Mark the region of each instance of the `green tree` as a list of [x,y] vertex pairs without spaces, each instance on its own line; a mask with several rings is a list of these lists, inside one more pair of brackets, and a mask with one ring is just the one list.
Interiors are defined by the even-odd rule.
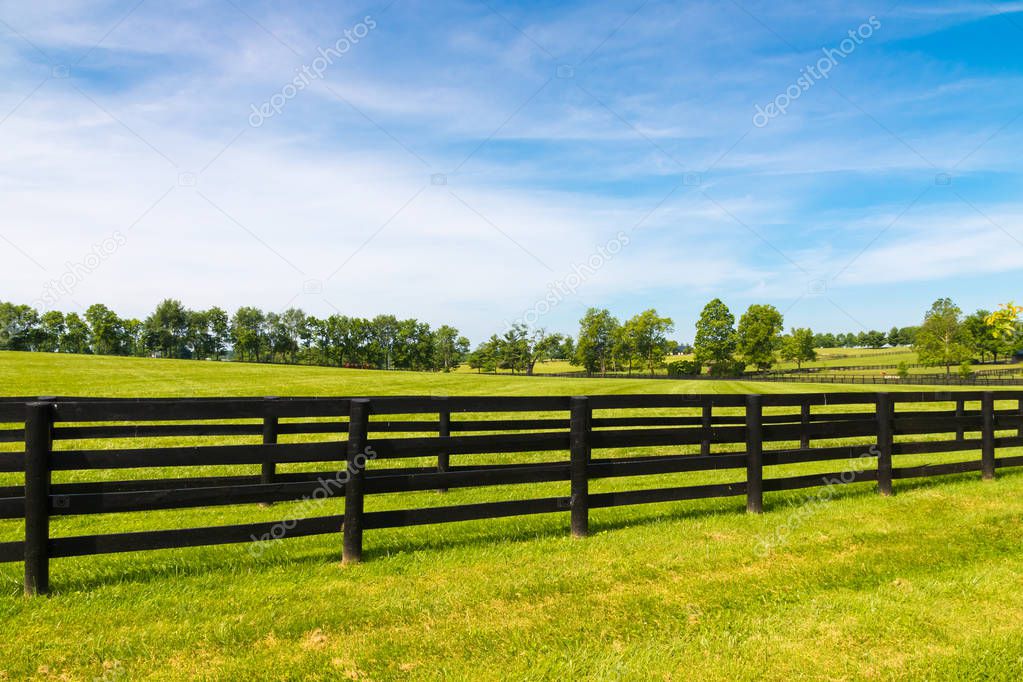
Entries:
[[143,322],[135,318],[131,318],[123,320],[122,324],[124,332],[125,353],[132,356],[140,357],[145,355],[145,330]]
[[580,330],[575,349],[576,359],[576,364],[582,366],[590,374],[598,372],[606,374],[608,366],[612,360],[615,338],[615,332],[620,325],[616,318],[606,309],[589,308],[580,321]]
[[207,310],[207,316],[209,323],[210,345],[208,349],[209,355],[215,359],[220,359],[227,349],[231,342],[230,327],[230,320],[226,311],[219,307],[215,306]]
[[987,355],[991,355],[993,361],[997,362],[999,355],[1006,354],[1012,350],[1006,340],[999,335],[996,326],[990,323],[991,313],[985,310],[979,310],[964,319],[963,324],[970,348],[980,358],[981,362],[986,361]]
[[154,311],[144,322],[146,342],[147,348],[161,357],[168,358],[189,358],[188,346],[189,326],[189,313],[180,301],[173,299],[165,299],[159,303]]
[[613,335],[612,356],[612,361],[611,368],[615,371],[626,371],[630,376],[637,357],[633,336],[624,324],[615,328]]
[[893,326],[887,336],[887,344],[894,348],[905,344],[901,334],[901,330],[897,327]]
[[666,337],[674,331],[674,322],[670,317],[660,317],[655,309],[649,309],[628,320],[623,327],[626,337],[630,340],[629,344],[633,353],[646,366],[652,375],[656,368],[663,365],[671,342]]
[[184,341],[185,351],[182,356],[194,359],[205,359],[210,356],[209,349],[211,344],[208,311],[195,311],[187,310],[186,315],[186,328]]
[[817,360],[817,354],[815,348],[815,336],[810,328],[794,328],[788,336],[784,337],[781,346],[781,356],[783,360],[797,363],[797,368],[801,369],[802,363]]
[[481,343],[470,355],[468,361],[471,368],[477,369],[478,373],[487,372],[495,372],[497,367],[501,341],[496,335],[492,335],[487,341]]
[[429,324],[413,319],[399,320],[397,328],[393,361],[393,367],[399,369],[421,371],[434,369],[436,364],[434,357],[434,336]]
[[705,306],[696,325],[696,334],[693,345],[696,359],[699,363],[710,366],[713,374],[717,365],[727,366],[732,364],[737,347],[737,333],[735,329],[735,317],[720,299],[715,298]]
[[876,330],[870,330],[861,334],[860,339],[863,346],[873,349],[878,349],[883,347],[888,341],[888,336],[883,332]]
[[34,350],[40,334],[38,312],[29,305],[17,305],[3,301],[0,305],[0,349],[20,351],[30,351]]
[[384,369],[392,369],[394,346],[397,338],[399,323],[396,317],[392,315],[378,315],[370,321],[371,336],[372,340],[371,348],[374,364]]
[[66,331],[65,315],[59,311],[47,311],[40,317],[40,334],[38,350],[45,352],[56,352],[60,350],[61,340]]
[[974,378],[974,373],[973,368],[971,362],[967,360],[962,362],[959,368],[959,374],[961,379],[968,380]]
[[266,318],[262,311],[254,307],[240,307],[233,316],[231,323],[231,337],[236,356],[241,360],[259,362],[262,352],[266,345],[266,337],[265,330]]
[[88,325],[84,319],[76,313],[72,312],[65,315],[65,331],[61,338],[60,345],[60,351],[66,353],[87,354],[91,352],[90,344],[91,332]]
[[448,325],[443,325],[434,332],[434,355],[436,359],[438,368],[445,372],[458,367],[464,360],[469,350],[469,340],[460,334],[456,328]]
[[772,367],[781,339],[781,334],[784,328],[782,315],[774,306],[754,304],[750,306],[740,319],[737,332],[737,351],[741,360],[749,365],[754,365],[759,371],[764,371]]
[[951,366],[959,364],[970,358],[969,338],[962,322],[962,310],[948,298],[943,298],[934,302],[917,334],[915,349],[922,364],[934,366],[945,366],[947,376],[951,373]]
[[118,355],[123,353],[124,341],[124,331],[121,319],[109,308],[102,304],[93,304],[86,310],[85,317],[91,331],[91,337],[90,342],[94,353],[100,355]]

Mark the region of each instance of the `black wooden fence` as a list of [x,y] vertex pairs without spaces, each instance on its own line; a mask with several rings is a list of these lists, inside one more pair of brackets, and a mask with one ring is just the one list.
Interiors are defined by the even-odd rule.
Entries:
[[[893,480],[974,471],[992,478],[997,467],[1023,466],[1023,456],[995,456],[999,449],[1023,446],[1023,392],[972,392],[857,393],[789,395],[613,395],[582,397],[446,397],[178,399],[123,400],[66,398],[0,399],[0,442],[24,445],[24,451],[0,453],[0,474],[23,483],[0,487],[0,519],[24,519],[24,540],[0,543],[0,562],[24,561],[26,593],[46,593],[51,558],[243,542],[340,533],[344,562],[361,560],[364,530],[569,511],[572,534],[586,536],[590,508],[745,495],[748,512],[761,512],[765,492],[874,480],[883,494],[891,494]],[[50,531],[54,517],[296,501],[317,497],[344,497],[344,514],[234,525],[53,537]],[[366,496],[471,487],[546,483],[567,482],[563,495],[549,497],[366,512]],[[714,471],[742,470],[741,481],[591,493],[589,484],[596,479]],[[765,477],[773,466],[862,458],[868,447],[873,466],[834,473]],[[895,456],[979,450],[980,459],[896,467]],[[229,473],[180,475],[183,467],[230,466]],[[196,444],[158,447],[164,437]],[[110,441],[127,443],[130,447],[111,447]]]

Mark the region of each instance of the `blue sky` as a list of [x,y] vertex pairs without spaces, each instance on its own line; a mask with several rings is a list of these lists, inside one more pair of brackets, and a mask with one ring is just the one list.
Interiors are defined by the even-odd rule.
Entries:
[[176,296],[192,307],[253,305],[368,316],[386,312],[457,325],[476,341],[520,319],[558,331],[573,331],[585,307],[599,304],[624,317],[652,306],[676,319],[678,339],[692,339],[692,324],[707,299],[720,296],[738,313],[751,303],[772,303],[785,313],[787,325],[837,331],[914,324],[934,299],[950,295],[967,311],[1019,297],[1023,259],[1023,3],[901,2],[512,3],[508,2],[263,3],[0,2],[0,198],[1,298],[74,311],[100,300],[126,315],[144,315],[163,297]]

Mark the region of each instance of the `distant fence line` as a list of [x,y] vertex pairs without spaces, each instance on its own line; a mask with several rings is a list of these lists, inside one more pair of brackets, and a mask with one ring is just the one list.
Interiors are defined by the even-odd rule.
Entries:
[[[893,480],[976,471],[991,479],[997,467],[1023,466],[1023,456],[997,457],[997,449],[1023,446],[1023,392],[933,392],[746,395],[609,395],[582,397],[448,397],[177,399],[2,399],[0,405],[0,442],[25,444],[22,452],[0,453],[0,472],[25,475],[23,484],[0,487],[0,518],[24,520],[24,540],[0,543],[0,562],[24,561],[26,594],[47,593],[52,558],[247,542],[336,533],[344,562],[361,561],[364,530],[559,512],[569,513],[572,535],[587,535],[590,509],[744,495],[748,512],[762,512],[763,493],[874,480],[883,494],[892,494]],[[235,525],[51,537],[50,522],[57,517],[307,500],[318,495],[344,498],[344,514]],[[365,512],[364,499],[371,495],[556,482],[569,484],[559,496]],[[734,469],[743,475],[734,482],[590,493],[590,480]],[[876,468],[836,473],[764,478],[772,466],[861,458],[867,446]],[[894,466],[895,456],[979,450],[980,458],[922,466]],[[164,472],[226,464],[243,469],[230,475],[202,473],[167,478]],[[193,446],[140,446],[131,439],[198,439]],[[130,469],[151,470],[140,479],[109,480],[98,473]],[[635,453],[636,449],[693,446],[694,454]],[[467,455],[495,456],[499,463],[457,465],[456,458]],[[284,471],[277,468],[314,462],[322,471]],[[75,482],[52,482],[54,472],[78,472]],[[129,439],[128,447],[110,447],[98,439]],[[233,437],[257,442],[223,444]],[[536,462],[537,452],[557,459]],[[72,450],[53,447],[69,440]],[[280,442],[302,435],[302,442]]]
[[588,374],[583,372],[533,374],[534,377],[573,378],[642,379],[677,380],[690,381],[747,381],[846,384],[889,385],[934,385],[957,386],[1023,386],[1023,378],[1004,378],[975,375],[968,379],[955,374],[912,374],[905,378],[894,375],[867,375],[831,374],[823,375],[819,373],[806,374],[788,373],[752,373],[730,376],[649,374],[643,373],[623,374]]
[[[819,366],[770,370],[766,374],[792,374],[849,371],[888,370],[896,373],[901,366],[884,364],[880,365]],[[976,374],[1016,375],[1023,371],[1023,367],[1016,365],[1007,365],[1002,367],[979,367],[972,370]],[[932,369],[936,366],[918,363],[904,365],[906,369],[921,369],[928,368]]]

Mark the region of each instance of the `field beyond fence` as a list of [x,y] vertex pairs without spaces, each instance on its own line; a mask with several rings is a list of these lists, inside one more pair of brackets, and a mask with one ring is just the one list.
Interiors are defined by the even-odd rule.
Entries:
[[[25,445],[22,451],[0,453],[0,474],[25,477],[20,484],[0,486],[0,519],[24,519],[24,539],[0,543],[0,562],[24,561],[26,593],[47,593],[52,558],[233,543],[262,543],[320,534],[338,534],[344,561],[361,561],[364,530],[560,512],[570,515],[572,534],[587,535],[590,509],[718,497],[745,497],[747,512],[760,513],[765,493],[868,481],[890,495],[895,480],[975,471],[990,479],[998,468],[1023,466],[1023,456],[998,456],[999,450],[1023,446],[1023,391],[747,395],[608,395],[584,397],[445,397],[158,399],[0,399],[0,442]],[[272,522],[53,537],[50,524],[60,517],[328,499],[344,498],[344,514],[284,518]],[[562,484],[560,494],[456,505],[365,510],[366,497],[428,491],[473,487],[520,486],[527,484]],[[897,467],[902,456],[979,452],[961,461]],[[787,465],[842,462],[836,470],[800,475],[766,475]],[[679,485],[675,473],[737,472],[730,481]],[[644,488],[591,492],[591,482],[636,476]]]

